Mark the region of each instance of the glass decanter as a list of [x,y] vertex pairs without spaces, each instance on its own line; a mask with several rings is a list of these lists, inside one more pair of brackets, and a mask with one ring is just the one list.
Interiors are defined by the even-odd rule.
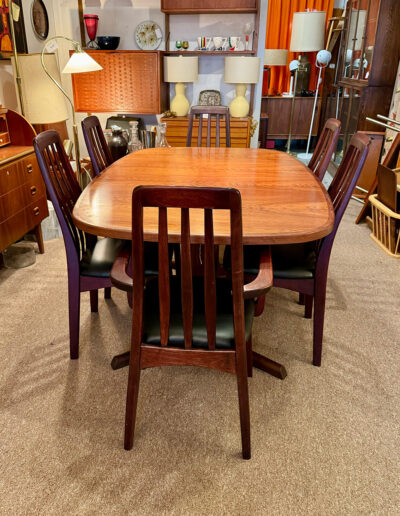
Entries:
[[132,121],[128,123],[130,127],[129,134],[128,151],[129,153],[137,151],[142,149],[143,147],[142,143],[139,138],[138,135],[138,121]]
[[157,127],[156,147],[166,147],[168,148],[172,146],[168,144],[168,142],[166,138],[166,134],[167,124],[165,123],[160,123]]

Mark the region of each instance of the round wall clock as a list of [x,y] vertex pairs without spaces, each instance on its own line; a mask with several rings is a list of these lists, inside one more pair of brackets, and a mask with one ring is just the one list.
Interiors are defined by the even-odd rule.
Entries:
[[46,40],[49,32],[49,21],[46,7],[42,0],[33,0],[31,7],[31,19],[34,32],[37,37],[42,40]]

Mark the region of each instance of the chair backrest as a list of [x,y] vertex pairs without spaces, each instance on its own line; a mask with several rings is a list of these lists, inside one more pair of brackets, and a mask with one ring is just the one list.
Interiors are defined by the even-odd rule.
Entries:
[[214,246],[213,210],[229,210],[230,216],[232,283],[232,294],[235,332],[235,340],[244,345],[243,262],[241,196],[238,190],[227,188],[178,187],[159,186],[140,186],[134,189],[132,200],[132,236],[133,282],[135,286],[133,290],[133,330],[137,335],[141,335],[143,319],[144,273],[143,238],[143,207],[159,208],[158,247],[159,270],[158,279],[160,307],[160,329],[161,345],[166,346],[168,341],[170,314],[170,263],[168,251],[168,231],[167,208],[180,208],[181,219],[180,260],[180,272],[182,315],[185,348],[192,348],[193,296],[193,277],[192,272],[189,209],[200,209],[204,211],[204,309],[208,340],[208,349],[215,349],[216,335],[216,274]]
[[186,146],[190,147],[192,142],[193,124],[195,115],[199,115],[199,122],[197,144],[198,148],[202,146],[203,128],[203,116],[207,114],[207,133],[206,146],[211,147],[211,134],[212,128],[211,121],[214,116],[216,121],[215,135],[215,146],[220,147],[220,121],[221,117],[225,118],[226,136],[226,147],[231,147],[230,130],[230,121],[229,108],[224,106],[196,106],[191,108],[189,116],[187,139]]
[[33,144],[38,162],[49,196],[57,215],[62,231],[66,248],[68,261],[70,258],[80,260],[86,249],[86,236],[84,232],[75,227],[72,217],[72,212],[75,204],[81,192],[77,179],[66,154],[58,132],[54,130],[49,130],[41,133],[33,139]]
[[323,128],[315,149],[308,166],[318,178],[322,181],[332,157],[333,154],[336,150],[341,127],[340,121],[330,117],[326,122]]
[[93,171],[95,176],[99,175],[104,169],[113,163],[113,159],[102,130],[98,117],[94,116],[90,116],[81,121],[81,125],[87,149],[92,163]]
[[333,231],[320,242],[320,251],[325,250],[329,254],[339,225],[354,189],[366,159],[369,150],[370,138],[365,134],[357,132],[351,139],[334,178],[328,190],[333,206],[335,214],[335,219]]

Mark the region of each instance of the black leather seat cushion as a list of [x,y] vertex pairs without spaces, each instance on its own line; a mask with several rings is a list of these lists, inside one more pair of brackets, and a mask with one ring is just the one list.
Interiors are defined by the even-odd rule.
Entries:
[[[314,276],[316,261],[315,242],[310,243],[279,245],[271,245],[273,266],[273,274],[275,278],[298,279],[312,279]],[[244,246],[244,273],[250,275],[256,276],[259,272],[260,254],[262,246],[247,246]],[[230,270],[230,248],[227,246],[224,257],[224,266],[226,270]]]
[[[232,286],[230,281],[218,277],[217,285],[216,349],[234,349],[234,342],[233,310],[231,290]],[[142,342],[151,345],[161,345],[160,340],[159,306],[158,283],[157,278],[147,282],[145,293],[144,316],[144,330]],[[203,277],[193,277],[193,303],[194,307],[193,324],[193,335],[192,348],[208,348],[206,324],[204,312],[204,288]],[[176,276],[171,276],[170,287],[171,310],[169,332],[169,345],[184,348],[184,342],[181,301],[180,278]],[[254,300],[244,300],[246,342],[251,333],[254,314]]]
[[88,245],[87,249],[80,263],[80,272],[82,276],[102,277],[106,278],[109,277],[112,266],[124,242],[123,240],[108,238],[102,238]]
[[312,279],[314,276],[317,257],[315,250],[315,243],[311,242],[307,243],[282,245],[277,245],[271,246],[274,278],[289,279]]

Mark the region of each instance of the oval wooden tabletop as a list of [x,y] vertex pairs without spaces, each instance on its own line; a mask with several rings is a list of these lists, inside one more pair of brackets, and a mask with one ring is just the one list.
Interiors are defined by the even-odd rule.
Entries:
[[[131,198],[134,187],[138,185],[161,185],[231,187],[238,189],[242,197],[243,244],[255,244],[297,243],[318,239],[330,233],[333,227],[334,215],[332,204],[323,186],[307,167],[290,155],[275,150],[238,148],[156,148],[143,150],[128,155],[113,164],[90,183],[82,193],[75,206],[73,216],[77,227],[91,234],[126,239],[131,239]],[[229,221],[227,212],[214,212],[215,243],[229,243]],[[157,213],[155,209],[147,208],[144,213],[144,236],[146,240],[156,240],[158,228]],[[192,243],[201,243],[203,234],[203,215],[195,209],[190,212]],[[170,241],[180,241],[180,219],[178,210],[169,210],[168,217]]]

